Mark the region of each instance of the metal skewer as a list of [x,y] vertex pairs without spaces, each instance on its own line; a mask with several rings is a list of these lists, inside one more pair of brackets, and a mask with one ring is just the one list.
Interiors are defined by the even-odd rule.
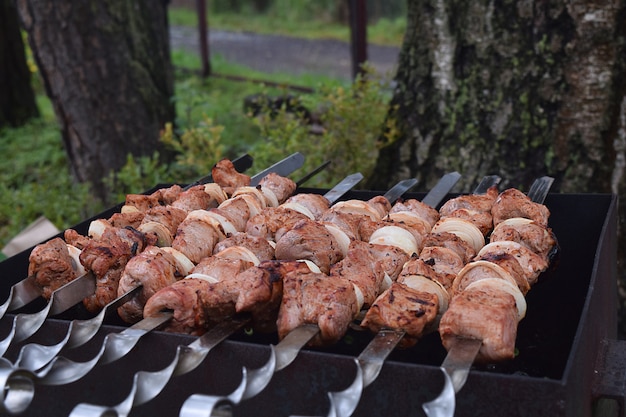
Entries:
[[[197,394],[192,395],[186,400],[181,408],[180,417],[187,417],[212,416],[216,406],[228,403],[232,405],[236,405],[259,394],[270,382],[274,374],[290,365],[304,346],[319,333],[319,326],[311,324],[305,324],[293,330],[275,346],[270,344],[270,359],[261,367],[250,371],[244,366],[242,373],[242,380],[239,386],[228,396],[217,396]],[[362,354],[363,358],[376,356],[378,360],[372,360],[362,366],[357,362],[357,376],[354,383],[344,395],[345,400],[338,401],[340,407],[349,402],[355,407],[359,400],[361,390],[365,387],[364,378],[370,383],[376,378],[382,366],[382,362],[391,350],[383,357],[373,352],[375,343],[371,343],[372,347]],[[443,176],[423,199],[436,207],[450,191],[462,176],[458,172],[452,172]],[[416,184],[416,179],[412,184],[406,180],[397,184],[386,193],[385,197],[392,203]],[[384,343],[390,343],[392,340],[386,339]],[[404,334],[394,337],[398,337],[398,342]],[[376,351],[385,348],[380,346]],[[350,415],[345,413],[337,415]],[[336,409],[333,405],[332,410]]]
[[[86,274],[70,282],[53,292],[49,301],[43,309],[36,313],[26,314],[22,313],[15,316],[9,333],[4,339],[0,341],[0,355],[4,355],[12,343],[23,341],[37,332],[48,317],[62,313],[80,302],[91,294],[96,290],[95,278],[91,272],[87,272]],[[304,156],[298,152],[289,156],[260,172],[251,178],[250,184],[258,184],[268,173],[273,172],[284,176],[289,174],[301,167],[304,161]]]
[[[482,344],[481,340],[462,337],[457,337],[451,346],[440,368],[445,377],[444,387],[440,395],[433,400],[423,404],[422,407],[428,417],[453,417],[456,403],[456,395],[463,387],[467,379],[469,372]],[[543,204],[553,183],[554,179],[548,176],[544,176],[536,180],[532,185],[527,195],[534,202]]]

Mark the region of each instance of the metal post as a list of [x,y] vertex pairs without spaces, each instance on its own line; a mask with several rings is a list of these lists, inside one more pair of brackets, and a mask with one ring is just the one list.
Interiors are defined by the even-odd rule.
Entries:
[[206,12],[206,0],[196,0],[196,4],[199,32],[199,42],[202,68],[201,71],[201,76],[204,77],[211,75],[211,68],[208,41],[207,19]]
[[351,39],[352,75],[354,79],[360,74],[364,73],[363,65],[367,60],[367,19],[366,0],[348,0],[349,4]]

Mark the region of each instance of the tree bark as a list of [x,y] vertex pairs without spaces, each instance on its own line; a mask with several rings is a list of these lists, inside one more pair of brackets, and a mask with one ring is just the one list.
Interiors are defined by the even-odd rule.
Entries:
[[[368,187],[382,190],[400,178],[418,177],[424,189],[432,186],[442,173],[456,170],[463,174],[460,190],[469,192],[482,176],[497,173],[503,177],[502,186],[527,189],[536,177],[547,175],[555,177],[554,191],[573,193],[599,192],[626,195],[626,105],[625,62],[626,0],[576,1],[506,1],[410,0],[408,4],[408,24],[401,52],[389,117],[395,118],[402,133],[400,140],[384,146],[377,162],[377,177],[370,180]],[[620,205],[618,272],[624,295],[626,280],[623,261],[626,257],[626,238],[621,230],[626,217],[626,205]]]
[[21,31],[17,12],[13,0],[0,0],[0,92],[0,126],[10,126],[14,127],[22,125],[28,120],[39,115],[33,91],[31,85],[31,74],[26,60],[24,44],[22,40]]
[[80,182],[92,182],[95,192],[104,198],[106,192],[101,179],[124,165],[128,154],[137,156],[150,155],[156,150],[164,152],[158,136],[165,123],[174,120],[173,91],[173,74],[170,55],[165,1],[139,0],[92,0],[76,2],[71,0],[48,1],[42,0],[17,0],[18,10],[25,28],[45,85],[61,127],[62,135],[73,173]]

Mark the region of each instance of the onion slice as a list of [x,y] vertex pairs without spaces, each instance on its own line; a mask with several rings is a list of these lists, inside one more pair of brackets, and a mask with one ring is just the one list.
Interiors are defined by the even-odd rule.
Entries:
[[66,244],[72,263],[72,268],[78,276],[85,275],[86,271],[80,260],[79,255],[80,257],[81,250],[74,246],[69,244]]
[[415,290],[430,293],[437,295],[439,305],[438,310],[438,316],[442,315],[448,308],[450,297],[449,293],[442,284],[437,281],[428,278],[422,275],[407,275],[402,277],[397,281]]
[[184,276],[188,275],[195,265],[188,257],[181,252],[171,247],[163,247],[160,249],[173,255],[177,262],[178,268]]
[[189,278],[193,278],[200,279],[207,281],[210,283],[217,283],[221,280],[213,276],[205,274],[199,273],[191,273],[186,276],[185,279]]
[[390,225],[382,227],[374,231],[369,239],[369,243],[373,244],[388,245],[395,246],[405,251],[410,256],[418,251],[418,245],[414,236],[408,231],[402,227]]
[[432,227],[432,233],[439,233],[446,232],[453,233],[473,247],[476,252],[479,252],[481,248],[485,245],[485,239],[481,231],[471,222],[457,218],[445,218],[440,220]]

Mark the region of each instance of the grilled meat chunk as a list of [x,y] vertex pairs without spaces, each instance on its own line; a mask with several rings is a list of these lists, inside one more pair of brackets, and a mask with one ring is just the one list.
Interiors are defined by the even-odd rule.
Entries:
[[405,200],[397,201],[390,210],[389,214],[405,212],[409,212],[414,214],[428,223],[432,227],[439,220],[440,214],[437,210],[427,205],[416,199],[409,199]]
[[473,247],[464,240],[452,233],[446,232],[439,233],[431,233],[426,236],[423,243],[424,249],[431,247],[442,247],[450,249],[456,252],[459,256],[464,264],[468,262],[475,257],[476,253]]
[[337,240],[328,230],[325,226],[317,222],[307,219],[295,223],[291,229],[282,235],[276,243],[275,253],[276,259],[287,260],[309,260],[316,264],[322,272],[329,273],[331,265],[342,259],[343,255]]
[[431,330],[438,312],[438,299],[436,294],[415,290],[399,282],[395,282],[380,295],[368,310],[363,321],[361,322],[361,326],[377,332],[385,328],[405,331],[407,333],[398,345],[402,347],[408,347],[413,345],[424,335],[426,331]]
[[77,277],[77,272],[82,266],[76,265],[76,261],[70,255],[67,244],[60,238],[54,238],[44,243],[36,246],[30,253],[28,271],[29,276],[34,276],[36,285],[42,289],[42,296],[49,299],[53,291],[54,291]]
[[478,194],[462,195],[449,200],[441,207],[439,211],[441,218],[448,218],[450,217],[463,219],[472,223],[486,236],[493,228],[493,219],[491,210],[493,205],[498,197],[498,188],[495,186],[489,189],[486,194],[476,195]]
[[221,186],[228,195],[231,195],[236,188],[250,185],[250,176],[237,172],[232,162],[227,159],[223,159],[216,163],[212,169],[212,177],[214,182]]
[[195,185],[181,192],[176,199],[176,200],[171,203],[171,206],[184,211],[187,212],[194,210],[214,208],[218,206],[218,201],[209,194],[205,192],[205,185]]
[[495,201],[491,210],[493,217],[493,224],[497,225],[504,220],[518,217],[530,219],[544,227],[548,227],[548,219],[550,214],[549,210],[545,205],[533,202],[529,197],[517,189],[509,188],[501,193]]
[[439,326],[439,332],[444,346],[447,350],[452,346],[456,337],[463,337],[483,340],[476,362],[487,362],[507,360],[514,358],[518,319],[518,312],[514,297],[510,294],[492,287],[469,288],[453,296],[450,306],[441,319]]
[[84,299],[83,304],[89,312],[96,312],[117,297],[118,284],[122,273],[128,261],[144,250],[148,246],[154,242],[151,237],[131,228],[120,229],[111,227],[104,230],[101,239],[91,239],[81,251],[80,259],[85,268],[92,271],[96,278],[96,290],[92,295]]
[[172,242],[172,247],[185,255],[195,264],[199,263],[202,259],[211,255],[215,246],[223,235],[214,224],[207,219],[203,218],[200,214],[196,215],[188,215],[178,227],[175,238]]
[[181,332],[194,335],[201,335],[219,321],[231,317],[235,312],[235,304],[239,290],[237,285],[231,285],[240,273],[252,266],[251,262],[213,257],[207,257],[194,267],[187,277],[158,290],[154,295],[147,300],[143,312],[144,317],[150,317],[161,311],[172,310],[175,316],[164,326],[163,330],[171,332]]
[[274,195],[278,201],[279,204],[285,202],[295,191],[297,186],[295,182],[288,178],[284,177],[272,172],[263,177],[259,183],[259,185],[262,191],[270,190]]
[[385,276],[385,272],[380,262],[377,262],[373,254],[369,244],[361,241],[353,241],[350,245],[347,253],[345,257],[330,268],[330,275],[334,278],[339,278],[353,283],[361,291],[363,298],[363,306],[368,307],[372,304],[381,291]]
[[213,254],[217,254],[222,251],[230,247],[237,246],[242,246],[248,249],[255,254],[259,261],[274,260],[274,247],[266,239],[250,235],[246,233],[235,233],[217,243],[213,250]]
[[278,207],[269,207],[263,210],[263,212],[250,218],[247,223],[245,228],[245,232],[250,235],[264,238],[275,242],[283,232],[292,228],[294,224],[303,219],[308,219],[307,216],[295,210],[280,206]]
[[359,309],[353,283],[320,273],[316,273],[309,271],[296,271],[291,273],[287,273],[283,279],[283,296],[278,315],[277,326],[279,338],[284,338],[289,332],[303,324],[317,324],[321,332],[309,342],[310,345],[317,346],[332,344],[338,341],[344,336],[349,324],[354,319]]
[[434,263],[426,261],[416,256],[414,256],[404,264],[399,276],[398,280],[405,276],[411,276],[415,275],[427,277],[427,278],[440,283],[446,290],[450,290],[456,275],[446,273],[437,271],[434,267]]
[[147,300],[159,290],[168,286],[187,275],[187,271],[182,270],[181,266],[172,254],[156,246],[150,246],[141,253],[129,260],[121,275],[115,296],[120,296],[142,284],[142,289],[128,302],[118,308],[118,313],[123,320],[129,323],[135,323],[143,318],[143,309]]
[[558,244],[555,236],[551,229],[542,226],[534,222],[511,224],[507,221],[503,221],[496,226],[490,236],[490,242],[503,241],[515,241],[527,247],[533,252],[539,255],[544,259],[549,260],[558,249]]
[[170,186],[172,187],[159,189],[149,195],[139,194],[127,194],[125,201],[125,205],[134,207],[141,211],[146,211],[154,207],[168,205],[174,202],[178,196],[182,192],[182,188],[178,185]]

